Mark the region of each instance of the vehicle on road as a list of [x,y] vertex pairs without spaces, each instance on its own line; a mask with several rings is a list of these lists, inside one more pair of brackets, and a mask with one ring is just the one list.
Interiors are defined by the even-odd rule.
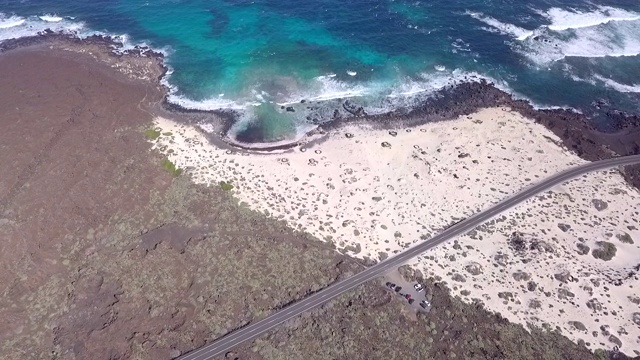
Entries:
[[414,289],[418,292],[420,292],[424,290],[424,288],[422,284],[417,283],[414,285]]

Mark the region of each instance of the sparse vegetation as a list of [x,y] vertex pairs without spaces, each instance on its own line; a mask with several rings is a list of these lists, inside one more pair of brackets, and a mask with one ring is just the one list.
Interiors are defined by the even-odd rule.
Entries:
[[512,274],[512,277],[517,281],[527,281],[531,278],[530,274],[527,273],[522,271],[517,271]]
[[155,129],[148,129],[144,131],[145,136],[150,140],[153,141],[157,139],[161,136],[161,132]]
[[361,244],[359,243],[354,244],[356,245],[350,245],[345,247],[344,250],[347,252],[352,252],[356,254],[360,253],[361,251]]
[[220,181],[219,184],[222,190],[227,191],[231,191],[233,188],[234,190],[234,185],[233,185],[229,182],[224,181]]
[[583,255],[589,254],[590,250],[589,246],[588,246],[580,242],[576,244],[577,250],[576,250],[578,254]]
[[628,233],[624,232],[623,234],[618,234],[616,235],[617,239],[621,241],[623,243],[630,244],[634,244],[634,240],[632,238]]
[[178,168],[175,164],[168,159],[164,159],[162,162],[162,167],[169,172],[172,176],[177,177],[182,174],[182,169]]
[[600,259],[605,261],[609,261],[615,257],[617,250],[616,246],[612,243],[604,241],[596,242],[600,248],[592,250],[592,256],[597,259]]

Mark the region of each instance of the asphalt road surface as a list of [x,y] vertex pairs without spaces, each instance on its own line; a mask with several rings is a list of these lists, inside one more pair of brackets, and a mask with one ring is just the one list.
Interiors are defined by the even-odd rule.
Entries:
[[392,268],[397,267],[420,254],[444,242],[463,234],[488,221],[499,214],[519,204],[532,197],[566,181],[586,173],[616,167],[640,163],[640,154],[593,162],[574,167],[546,179],[519,192],[489,208],[451,226],[441,233],[375,265],[351,277],[335,283],[322,290],[287,307],[264,319],[230,333],[198,349],[192,351],[178,358],[180,360],[206,360],[226,353],[239,344],[253,339],[269,331],[284,322],[321,305],[338,296],[382,275]]

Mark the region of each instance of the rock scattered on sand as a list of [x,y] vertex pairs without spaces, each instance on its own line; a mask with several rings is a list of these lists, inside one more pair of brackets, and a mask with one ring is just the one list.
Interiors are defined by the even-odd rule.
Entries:
[[569,325],[570,325],[577,330],[582,331],[587,331],[587,329],[585,325],[582,322],[578,321],[569,321]]
[[564,288],[560,288],[559,290],[558,288],[558,298],[562,300],[575,297],[575,294],[572,292]]
[[592,203],[596,210],[601,211],[602,211],[608,208],[608,204],[607,202],[600,199],[592,199]]
[[528,281],[531,277],[531,275],[523,271],[519,270],[519,271],[513,273],[512,275],[515,281]]
[[634,244],[634,240],[633,239],[628,233],[624,232],[623,234],[617,234],[616,237],[619,240],[624,243],[629,244]]
[[558,223],[558,228],[564,232],[566,232],[570,230],[571,229],[571,225],[566,224],[562,223]]
[[465,270],[469,273],[473,275],[478,275],[482,273],[483,272],[483,268],[482,265],[476,262],[471,262],[465,266]]
[[452,280],[459,282],[466,282],[466,277],[458,273],[457,273],[452,276]]
[[598,241],[597,244],[600,247],[592,250],[592,255],[594,258],[606,261],[609,261],[614,258],[617,252],[616,246],[612,243],[605,241]]
[[581,255],[585,255],[589,253],[590,251],[590,247],[580,242],[576,244],[576,248],[577,248],[576,252]]
[[586,304],[588,308],[592,310],[594,313],[602,311],[602,305],[598,299],[594,298],[588,300]]

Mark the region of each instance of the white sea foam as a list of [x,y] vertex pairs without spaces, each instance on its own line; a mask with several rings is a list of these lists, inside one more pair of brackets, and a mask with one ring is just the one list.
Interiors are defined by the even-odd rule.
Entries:
[[515,25],[502,22],[492,17],[479,13],[471,12],[467,11],[466,14],[477,20],[478,20],[496,29],[502,33],[506,35],[510,35],[517,39],[521,41],[526,39],[534,34],[534,32]]
[[25,37],[34,36],[43,31],[48,29],[54,32],[58,32],[81,35],[79,34],[84,28],[83,22],[76,22],[63,19],[54,22],[42,19],[42,17],[36,16],[26,17],[10,16],[0,13],[0,41]]
[[584,27],[567,30],[563,32],[548,31],[538,39],[532,39],[521,47],[517,49],[535,63],[543,65],[569,57],[586,57],[590,58],[632,56],[640,54],[640,21],[630,21],[628,22],[612,22],[591,27]]
[[[134,49],[140,50],[143,55],[146,51],[151,50],[150,46],[144,42],[134,42],[130,40],[129,36],[113,34],[96,31],[86,28],[84,22],[75,21],[73,17],[62,17],[55,15],[47,14],[39,16],[20,17],[18,16],[10,16],[0,13],[0,42],[7,40],[33,36],[40,34],[47,30],[57,33],[67,34],[83,38],[95,35],[109,37],[123,45],[114,47],[114,53],[122,54]],[[170,48],[160,48],[152,50],[161,53],[166,56],[170,54]]]
[[202,124],[198,124],[198,125],[201,129],[207,133],[213,133],[215,130],[215,128],[212,124],[208,123],[200,123]]
[[532,30],[524,29],[515,25],[502,22],[491,17],[478,13],[467,12],[466,14],[491,26],[481,28],[492,32],[497,31],[503,34],[509,35],[516,41],[512,44],[512,48],[525,56],[538,65],[546,66],[550,63],[570,57],[607,57],[634,56],[640,54],[640,14],[620,9],[600,6],[590,11],[583,11],[552,8],[546,11],[538,11],[549,23]]
[[244,110],[251,106],[257,106],[263,103],[261,102],[252,101],[240,102],[236,102],[236,101],[219,97],[215,97],[202,100],[194,100],[184,96],[173,93],[169,95],[167,99],[169,102],[180,106],[186,109],[189,109],[205,111],[226,109],[235,110]]
[[610,88],[620,92],[629,93],[640,93],[640,84],[635,84],[631,85],[623,84],[609,78],[604,77],[596,74],[593,78],[600,81]]
[[357,72],[353,71],[347,71],[347,74],[350,76],[356,76],[357,74]]
[[551,30],[558,31],[562,31],[570,29],[576,29],[595,26],[616,21],[635,21],[640,20],[640,14],[624,10],[606,6],[601,6],[591,11],[568,10],[557,8],[552,8],[544,12],[538,12],[543,16],[547,18],[551,23],[546,26]]
[[56,15],[46,14],[38,17],[40,18],[40,19],[47,22],[59,22],[63,20],[63,18]]
[[326,76],[319,76],[313,79],[314,81],[308,85],[308,89],[297,94],[293,94],[285,101],[278,102],[278,105],[282,105],[286,106],[298,103],[302,100],[317,101],[327,101],[337,99],[343,99],[368,95],[368,90],[366,86],[347,83],[336,79],[334,73]]
[[0,29],[8,29],[14,27],[19,26],[25,23],[27,20],[21,17],[15,16],[6,17],[4,14],[0,13]]

